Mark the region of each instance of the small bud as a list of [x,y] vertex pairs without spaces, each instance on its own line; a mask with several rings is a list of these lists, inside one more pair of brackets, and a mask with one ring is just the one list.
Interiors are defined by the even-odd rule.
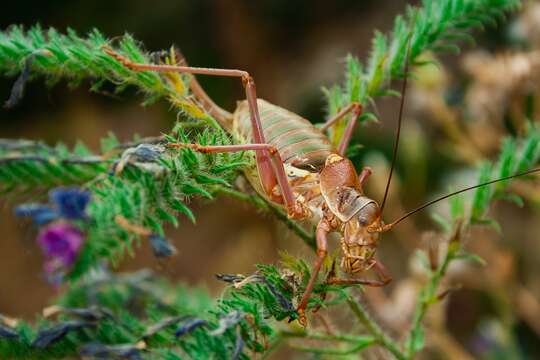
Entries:
[[0,340],[1,338],[10,339],[15,339],[19,337],[19,334],[13,329],[7,326],[0,324]]
[[189,320],[176,330],[175,335],[175,336],[179,337],[192,332],[193,331],[197,328],[203,326],[207,325],[207,321],[201,319],[197,319],[196,318]]
[[441,301],[447,297],[450,293],[458,290],[461,289],[462,286],[461,285],[457,285],[457,286],[452,287],[445,290],[440,293],[436,296],[437,301]]
[[233,353],[231,357],[232,360],[235,360],[239,359],[245,345],[244,341],[241,335],[240,329],[237,329],[237,336]]
[[241,321],[246,315],[242,312],[235,310],[225,315],[219,319],[219,323],[218,328],[209,333],[213,336],[217,336],[222,334],[228,329],[233,327]]
[[38,55],[47,56],[52,56],[52,54],[49,50],[43,49],[39,49],[28,55],[25,60],[21,73],[13,85],[9,99],[5,102],[4,107],[8,109],[15,107],[23,97],[25,88],[31,73],[30,68],[35,59]]
[[244,275],[238,274],[217,274],[215,275],[218,280],[229,283],[235,283],[243,281],[246,277]]
[[428,241],[428,254],[430,265],[431,270],[434,271],[438,269],[439,265],[439,244],[438,240],[434,237],[431,237]]
[[460,218],[456,222],[452,235],[449,241],[449,251],[455,249],[455,250],[459,249],[461,241],[462,232],[463,226],[462,228],[463,222]]
[[176,324],[181,321],[186,319],[186,316],[175,316],[173,317],[168,317],[149,327],[147,329],[143,335],[142,336],[143,340],[149,338],[160,331],[172,325]]
[[149,239],[154,255],[159,258],[164,257],[169,257],[174,255],[177,251],[175,247],[165,238],[161,236],[156,234],[149,235]]
[[278,302],[285,311],[292,313],[295,309],[291,301],[288,300],[283,293],[282,293],[271,283],[263,276],[260,276],[261,281],[265,284]]
[[43,317],[48,318],[58,314],[65,314],[73,316],[85,321],[94,322],[100,321],[105,318],[113,318],[114,316],[110,310],[106,308],[96,306],[92,306],[87,308],[67,308],[57,305],[53,305],[48,307],[43,310]]
[[77,321],[67,321],[42,330],[38,332],[38,333],[31,345],[34,348],[45,349],[64,338],[69,332],[74,331],[85,328],[91,327],[95,327],[94,323],[85,322]]
[[[166,149],[161,145],[144,144],[140,144],[134,148],[130,154],[131,160],[137,162],[154,162],[159,160],[160,156]],[[127,151],[131,149],[125,150]]]
[[143,350],[146,346],[144,342],[140,342],[136,344],[106,345],[98,343],[92,343],[84,345],[80,350],[79,354],[84,357],[92,357],[98,359],[103,359],[118,358],[130,360],[142,360],[143,358],[140,350]]

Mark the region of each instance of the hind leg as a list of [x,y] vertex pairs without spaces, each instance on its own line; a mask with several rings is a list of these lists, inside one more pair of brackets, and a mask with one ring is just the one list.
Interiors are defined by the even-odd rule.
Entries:
[[333,117],[331,118],[322,126],[321,131],[325,131],[333,125],[338,121],[342,119],[350,113],[352,113],[352,117],[349,122],[348,122],[338,146],[338,153],[343,156],[348,146],[353,133],[354,128],[356,124],[358,118],[362,112],[362,105],[356,102],[353,102],[344,108],[338,113]]
[[[242,70],[232,69],[224,69],[202,68],[185,66],[167,65],[160,65],[135,63],[106,47],[105,46],[104,51],[128,68],[137,71],[171,72],[208,75],[217,76],[236,77],[240,78],[245,89],[247,102],[249,107],[254,144],[266,145],[251,149],[256,151],[256,158],[259,175],[263,188],[267,194],[271,195],[276,185],[280,188],[281,194],[289,216],[293,218],[301,218],[305,217],[305,212],[302,206],[297,203],[287,178],[283,164],[276,155],[271,153],[272,147],[266,143],[260,118],[257,102],[255,82],[248,72]],[[237,148],[233,149],[226,149],[226,151],[237,151],[250,150],[245,148]],[[219,152],[217,148],[212,152]]]

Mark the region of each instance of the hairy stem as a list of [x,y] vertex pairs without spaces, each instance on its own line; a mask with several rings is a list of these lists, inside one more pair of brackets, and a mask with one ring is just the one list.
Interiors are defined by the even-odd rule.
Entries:
[[300,338],[310,340],[345,342],[350,344],[349,348],[342,349],[330,348],[312,347],[292,345],[290,346],[293,348],[300,351],[319,354],[334,355],[345,355],[355,353],[378,342],[374,336],[356,336],[340,334],[336,335],[332,335],[310,332],[301,332],[281,331],[278,336],[281,338]]
[[449,248],[442,262],[436,270],[432,272],[431,277],[428,283],[420,292],[418,300],[406,346],[406,359],[413,359],[419,349],[415,344],[415,339],[422,330],[422,323],[431,305],[437,303],[440,299],[437,293],[440,283],[446,274],[448,267],[458,254],[460,248],[460,244],[455,237],[449,244]]

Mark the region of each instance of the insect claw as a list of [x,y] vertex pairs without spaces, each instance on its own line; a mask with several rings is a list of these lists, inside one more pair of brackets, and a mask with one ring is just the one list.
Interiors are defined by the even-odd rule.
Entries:
[[298,317],[298,321],[302,327],[303,325],[304,329],[308,324],[307,317],[306,317],[304,309],[299,309],[301,308],[297,309]]
[[300,220],[305,219],[311,216],[311,212],[302,202],[298,201],[296,201],[294,205],[293,205],[287,209],[288,217],[295,220]]

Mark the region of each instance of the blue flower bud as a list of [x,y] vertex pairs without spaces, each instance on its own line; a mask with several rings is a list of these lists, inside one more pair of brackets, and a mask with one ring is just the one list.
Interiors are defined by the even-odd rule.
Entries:
[[165,238],[156,234],[154,234],[149,236],[150,243],[153,250],[154,255],[157,257],[170,257],[176,253],[176,248]]
[[44,329],[38,332],[38,333],[31,345],[33,348],[44,349],[57,342],[64,338],[69,332],[89,327],[94,327],[97,325],[93,323],[77,321],[68,321],[66,322],[60,323]]
[[19,335],[16,331],[11,328],[4,325],[0,324],[0,338],[13,339],[15,339],[19,337]]
[[91,198],[91,194],[89,191],[85,191],[78,188],[58,188],[53,190],[49,194],[50,202],[56,206],[60,215],[65,218],[73,220],[82,219],[86,219],[86,208]]
[[15,207],[15,215],[21,217],[31,217],[35,225],[40,226],[44,225],[52,221],[57,219],[59,217],[58,213],[46,205],[38,204],[23,204]]

